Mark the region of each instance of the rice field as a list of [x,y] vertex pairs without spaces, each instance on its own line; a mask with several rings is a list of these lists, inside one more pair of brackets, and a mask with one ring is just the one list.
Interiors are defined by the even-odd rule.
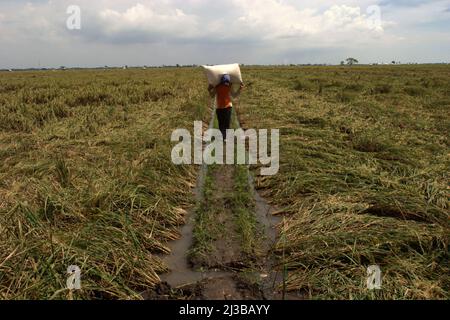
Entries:
[[[286,271],[286,289],[312,299],[449,299],[450,284],[449,243],[450,91],[450,66],[355,66],[350,67],[244,67],[242,71],[247,86],[239,102],[237,112],[242,128],[280,129],[280,173],[271,177],[258,177],[259,168],[253,167],[257,189],[278,211],[283,220],[275,253]],[[159,68],[155,69],[49,71],[0,73],[0,250],[0,299],[141,299],[139,293],[154,288],[168,268],[161,257],[170,252],[170,243],[179,238],[188,211],[196,206],[193,188],[197,179],[198,167],[172,165],[170,135],[175,128],[192,128],[195,119],[210,123],[209,98],[202,69],[188,68]],[[366,270],[369,265],[379,265],[383,273],[383,289],[378,291],[367,291]],[[83,291],[66,290],[66,270],[69,265],[81,266]],[[228,206],[238,211],[240,202],[248,204],[249,200],[233,192]],[[240,221],[242,229],[254,228],[248,221]],[[241,242],[253,248],[255,242],[247,237]]]
[[[179,226],[184,223],[185,210],[193,204],[190,187],[195,184],[197,171],[194,167],[172,165],[170,154],[171,150],[170,133],[178,127],[190,127],[194,121],[209,117],[202,74],[191,70],[141,70],[74,71],[6,73],[0,74],[0,196],[0,299],[139,299],[138,293],[153,287],[159,282],[158,274],[168,269],[157,255],[168,251],[167,242],[179,237]],[[69,292],[66,288],[66,271],[69,265],[78,265],[82,270],[82,291]]]
[[[274,204],[282,207],[285,217],[277,252],[286,254],[285,266],[289,271],[286,288],[296,291],[300,290],[313,299],[448,299],[450,287],[449,241],[450,95],[450,68],[446,66],[361,67],[248,68],[244,72],[248,86],[247,92],[242,96],[239,113],[242,125],[248,128],[277,128],[281,130],[280,173],[272,177],[257,177],[257,186],[260,192]],[[366,285],[366,270],[369,265],[380,265],[383,277],[383,290],[368,291]]]

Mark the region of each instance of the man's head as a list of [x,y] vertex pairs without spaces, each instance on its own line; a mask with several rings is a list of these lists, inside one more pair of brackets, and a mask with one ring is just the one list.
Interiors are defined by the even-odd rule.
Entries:
[[228,85],[232,84],[231,83],[231,79],[230,75],[226,74],[224,74],[223,76],[222,74],[221,80],[221,84]]

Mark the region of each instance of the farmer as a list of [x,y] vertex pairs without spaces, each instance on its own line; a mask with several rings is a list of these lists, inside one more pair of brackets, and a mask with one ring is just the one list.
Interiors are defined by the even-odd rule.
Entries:
[[209,84],[208,90],[212,98],[216,94],[217,104],[217,109],[216,111],[220,130],[222,134],[224,140],[226,140],[226,130],[230,128],[233,103],[232,105],[232,98],[238,97],[244,87],[244,85],[241,81],[239,90],[235,93],[232,92],[232,88],[231,79],[230,75],[225,74],[221,76],[220,84],[215,87]]

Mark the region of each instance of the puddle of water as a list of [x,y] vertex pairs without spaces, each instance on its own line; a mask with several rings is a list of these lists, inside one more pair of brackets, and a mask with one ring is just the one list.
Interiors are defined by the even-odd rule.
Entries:
[[255,200],[255,212],[258,223],[264,228],[264,235],[265,239],[264,244],[264,248],[265,256],[262,261],[262,268],[263,270],[260,276],[261,280],[260,286],[266,299],[271,300],[277,300],[282,299],[282,295],[278,292],[283,283],[283,274],[278,262],[273,252],[273,250],[278,240],[278,233],[276,226],[280,224],[283,218],[271,214],[275,211],[257,191],[254,186],[254,178],[250,171],[248,173],[248,182]]
[[[162,275],[160,277],[163,282],[167,282],[171,287],[175,288],[196,283],[205,280],[220,278],[230,274],[227,272],[217,270],[199,271],[193,270],[191,265],[189,264],[187,254],[193,242],[193,233],[195,222],[195,209],[191,209],[184,225],[181,230],[181,239],[171,242],[171,254],[161,257],[165,264],[170,267],[170,272]],[[207,166],[205,165],[201,167],[196,187],[194,190],[194,194],[197,202],[202,201],[203,195],[202,191],[205,177],[207,172]]]
[[249,171],[248,175],[248,179],[250,187],[254,196],[256,207],[256,216],[259,223],[264,227],[265,235],[270,243],[270,247],[273,247],[276,243],[278,235],[276,228],[276,226],[280,224],[283,218],[273,215],[274,209],[269,205],[265,199],[261,197],[254,187],[254,179],[251,173]]
[[[262,269],[260,275],[260,288],[263,292],[266,299],[271,300],[279,300],[287,298],[284,294],[280,293],[280,288],[282,288],[284,278],[282,267],[274,254],[274,248],[277,243],[279,233],[276,227],[282,222],[282,218],[273,214],[275,211],[273,207],[269,205],[265,199],[258,193],[255,187],[254,178],[250,170],[250,166],[248,166],[248,183],[255,201],[255,213],[258,223],[264,228],[264,236],[265,238],[263,243],[265,255],[261,262]],[[236,123],[239,128],[241,127],[239,120],[236,113],[235,119]]]
[[164,257],[163,260],[165,264],[169,266],[171,270],[170,272],[161,276],[161,280],[168,283],[173,287],[178,287],[185,284],[195,283],[203,279],[202,274],[192,270],[188,262],[187,255],[189,249],[192,243],[193,238],[194,218],[191,213],[181,231],[181,236],[180,240],[174,241],[171,247],[171,254]]

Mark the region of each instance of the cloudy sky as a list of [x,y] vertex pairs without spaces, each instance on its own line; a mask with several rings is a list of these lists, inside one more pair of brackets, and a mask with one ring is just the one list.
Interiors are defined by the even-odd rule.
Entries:
[[[79,66],[99,66],[183,64],[207,64],[237,62],[249,64],[312,63],[337,63],[349,56],[356,57],[362,62],[386,62],[394,60],[404,62],[450,62],[450,0],[316,0],[312,1],[296,0],[230,0],[226,1],[196,0],[0,0],[0,68]],[[67,10],[70,5],[77,5],[81,11],[81,29],[70,30],[66,22],[76,22]]]

